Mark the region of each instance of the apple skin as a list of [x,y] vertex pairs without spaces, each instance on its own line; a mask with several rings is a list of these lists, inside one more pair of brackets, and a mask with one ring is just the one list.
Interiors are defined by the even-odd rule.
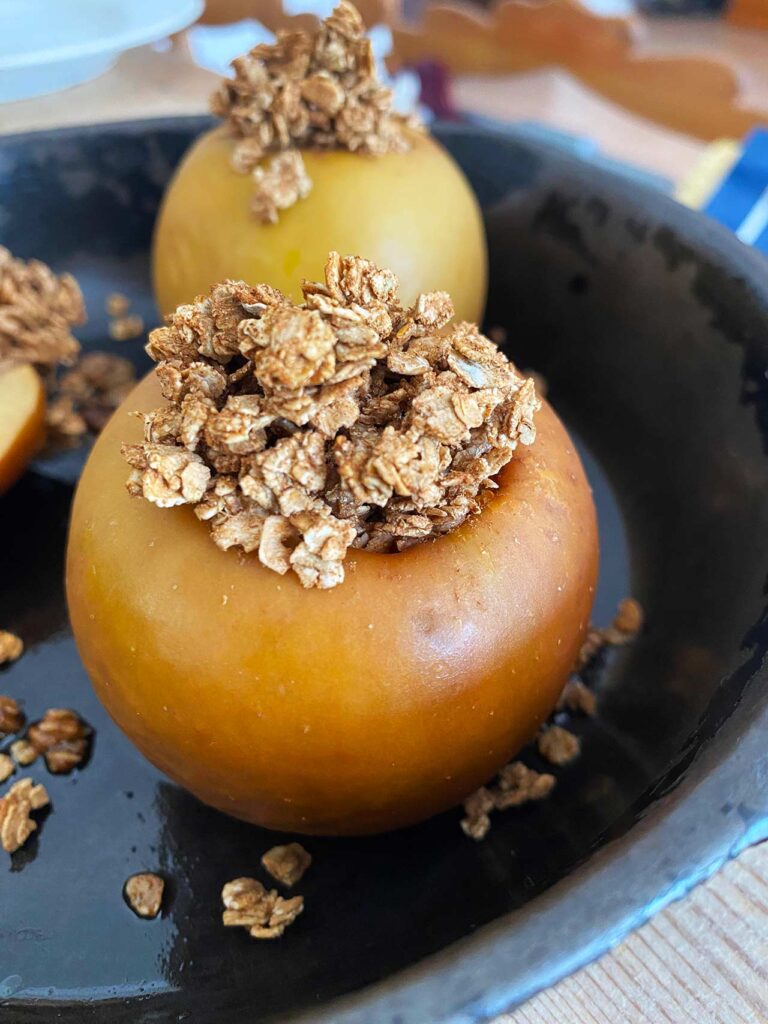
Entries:
[[28,463],[43,445],[45,438],[45,392],[41,377],[30,364],[19,364],[0,371],[0,495],[8,490],[22,474]]
[[159,309],[164,316],[208,290],[212,284],[228,279],[268,283],[301,302],[301,279],[321,280],[329,251],[365,256],[379,266],[390,268],[399,276],[404,304],[411,304],[421,292],[444,289],[452,296],[458,320],[480,322],[486,299],[487,261],[484,227],[478,204],[461,170],[440,143],[425,134],[410,133],[412,148],[407,152],[374,157],[342,151],[303,151],[302,156],[314,187],[308,196],[280,214],[277,224],[263,224],[249,211],[255,183],[249,175],[235,172],[229,164],[235,140],[221,127],[201,136],[186,154],[168,187],[158,216],[153,243],[153,281]]
[[235,816],[274,829],[314,834],[369,834],[415,823],[457,804],[518,752],[549,714],[572,667],[589,621],[598,566],[598,538],[591,492],[574,446],[554,412],[546,403],[538,415],[535,445],[517,450],[482,512],[448,535],[397,554],[350,551],[345,582],[330,591],[304,590],[294,575],[280,576],[262,566],[255,555],[219,550],[189,507],[162,510],[125,492],[128,469],[120,455],[120,442],[140,440],[140,424],[128,411],[152,409],[162,401],[152,375],[138,385],[99,437],[82,475],[73,508],[67,559],[67,592],[74,636],[97,693],[114,720],[153,764],[206,803]]

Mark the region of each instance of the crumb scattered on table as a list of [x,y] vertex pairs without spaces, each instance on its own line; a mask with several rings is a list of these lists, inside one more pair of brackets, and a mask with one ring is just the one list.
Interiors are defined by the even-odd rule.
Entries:
[[161,908],[165,885],[164,879],[155,873],[147,872],[134,874],[126,880],[124,887],[124,895],[131,909],[140,917],[149,919],[154,918],[159,914]]
[[272,848],[264,854],[261,861],[264,868],[275,880],[288,887],[295,885],[302,877],[311,864],[312,860],[311,855],[298,843],[294,842],[286,845],[279,845]]
[[39,784],[35,785],[31,778],[24,778],[15,783],[0,800],[0,843],[6,852],[12,853],[22,847],[29,837],[38,828],[37,824],[31,817],[31,813],[48,805],[50,801],[45,787]]
[[223,887],[221,897],[225,908],[222,917],[223,924],[228,927],[242,927],[248,931],[251,937],[259,939],[270,939],[280,937],[288,927],[303,910],[303,897],[297,896],[286,899],[278,895],[276,890],[268,890],[258,881],[252,878],[242,877],[229,882]]

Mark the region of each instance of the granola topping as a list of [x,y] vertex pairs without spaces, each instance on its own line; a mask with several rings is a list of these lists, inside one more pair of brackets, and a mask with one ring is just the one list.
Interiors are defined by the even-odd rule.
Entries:
[[294,842],[286,845],[275,846],[264,854],[261,861],[264,868],[275,880],[288,887],[295,885],[303,876],[311,864],[312,859],[310,854],[298,843]]
[[31,813],[41,809],[50,803],[48,795],[43,785],[35,785],[31,778],[24,778],[16,782],[0,800],[0,843],[6,852],[12,853],[22,847],[29,837],[38,828],[37,824],[31,817]]
[[289,926],[303,910],[303,898],[299,896],[286,899],[278,895],[276,890],[267,890],[258,880],[245,877],[233,880],[224,885],[221,896],[224,907],[222,918],[224,925],[228,927],[244,927],[252,938],[269,939],[280,937]]
[[0,630],[0,665],[12,662],[18,659],[23,652],[24,648],[23,641],[16,635],[8,631]]
[[24,261],[13,257],[7,249],[0,245],[0,361],[28,362],[43,366],[72,362],[79,350],[79,344],[71,333],[71,327],[85,323],[85,310],[82,295],[75,279],[69,274],[57,275],[45,264],[37,260]]
[[497,347],[469,323],[448,325],[454,313],[449,296],[441,291],[421,295],[410,309],[399,304],[397,277],[365,260],[330,253],[323,283],[303,283],[304,303],[296,306],[275,289],[228,280],[168,317],[168,325],[151,331],[147,351],[158,362],[157,373],[167,404],[145,415],[145,442],[122,447],[131,469],[127,490],[163,508],[191,503],[219,547],[256,551],[261,562],[277,573],[295,572],[305,587],[331,588],[344,580],[344,557],[350,546],[391,553],[453,530],[482,507],[484,493],[497,486],[494,478],[518,447],[535,441],[534,416],[540,405],[531,381],[523,378]]
[[124,895],[131,909],[140,917],[149,919],[157,917],[161,908],[165,885],[163,878],[153,873],[139,873],[127,878],[124,887]]
[[55,774],[66,774],[82,762],[88,752],[91,729],[79,717],[76,713],[68,709],[49,709],[41,720],[31,725],[28,730],[28,739],[33,748],[45,757],[48,770]]
[[[353,5],[343,0],[315,31],[280,31],[275,44],[261,44],[232,62],[235,78],[225,80],[211,98],[212,113],[224,119],[237,141],[231,161],[236,172],[252,174],[257,187],[252,207],[255,215],[265,223],[275,223],[280,209],[285,209],[308,194],[311,187],[299,149],[342,149],[375,156],[410,149],[405,127],[416,123],[392,111],[392,93],[378,81],[371,44],[360,15]],[[280,154],[265,168],[261,163],[268,154]]]

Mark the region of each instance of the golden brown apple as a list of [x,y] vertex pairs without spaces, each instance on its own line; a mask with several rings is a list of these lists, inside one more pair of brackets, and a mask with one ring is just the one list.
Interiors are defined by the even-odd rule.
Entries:
[[0,370],[0,494],[8,489],[22,473],[28,462],[41,447],[45,437],[45,393],[41,378],[30,364],[17,364]]
[[483,510],[450,534],[399,553],[349,552],[346,581],[332,591],[304,590],[292,574],[282,578],[260,564],[257,556],[219,550],[189,508],[162,510],[127,495],[120,441],[139,439],[141,425],[127,412],[154,408],[160,400],[156,379],[148,376],[128,398],[97,441],[81,479],[74,505],[68,551],[67,582],[71,619],[79,650],[98,694],[115,721],[156,766],[207,803],[235,816],[273,828],[325,834],[373,833],[416,822],[452,806],[485,781],[529,740],[550,712],[572,666],[590,616],[598,559],[596,524],[591,493],[573,444],[552,409],[545,405],[537,417],[538,437],[533,447],[520,449],[499,476],[500,486]]
[[478,204],[460,169],[439,143],[427,135],[408,133],[413,147],[407,152],[373,157],[344,151],[303,151],[302,156],[313,185],[310,195],[281,213],[277,224],[262,224],[249,212],[254,186],[250,176],[237,173],[229,166],[234,140],[223,127],[204,134],[187,153],[168,188],[158,217],[153,246],[153,276],[157,302],[163,315],[207,292],[211,282],[232,279],[267,282],[298,300],[301,279],[321,280],[328,252],[363,253],[375,264],[393,269],[403,283],[402,300],[409,305],[418,294],[441,288],[452,296],[458,320],[481,321],[486,295],[486,252],[484,230]]

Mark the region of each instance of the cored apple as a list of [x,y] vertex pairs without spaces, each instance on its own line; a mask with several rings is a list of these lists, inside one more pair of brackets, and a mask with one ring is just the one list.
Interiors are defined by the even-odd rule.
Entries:
[[321,280],[328,252],[363,253],[375,264],[392,269],[404,284],[401,299],[409,305],[420,293],[442,288],[451,294],[458,320],[481,321],[486,295],[486,248],[482,219],[476,199],[458,166],[438,142],[425,134],[409,132],[410,151],[371,157],[347,151],[301,151],[313,188],[308,196],[280,214],[277,224],[262,224],[249,210],[255,184],[250,176],[235,172],[229,164],[236,140],[222,127],[202,135],[186,155],[169,186],[158,217],[153,246],[154,292],[163,315],[207,292],[212,281],[231,279],[268,282],[299,301],[301,279]]
[[16,364],[0,370],[0,494],[8,489],[22,473],[28,462],[41,447],[45,437],[45,392],[40,376],[30,364]]
[[598,560],[597,532],[591,493],[574,446],[552,409],[545,404],[537,416],[538,440],[529,448],[520,447],[503,471],[485,507],[453,532],[396,554],[349,551],[345,582],[332,590],[303,589],[295,575],[277,576],[251,555],[218,549],[190,508],[160,509],[128,495],[120,442],[140,439],[141,425],[128,411],[152,409],[161,402],[156,378],[149,376],[131,394],[96,442],[76,494],[69,538],[67,584],[72,625],[82,658],[99,696],[113,718],[152,763],[205,802],[227,813],[271,828],[323,834],[369,834],[420,821],[455,804],[488,779],[529,740],[549,714],[573,664],[590,617]]

